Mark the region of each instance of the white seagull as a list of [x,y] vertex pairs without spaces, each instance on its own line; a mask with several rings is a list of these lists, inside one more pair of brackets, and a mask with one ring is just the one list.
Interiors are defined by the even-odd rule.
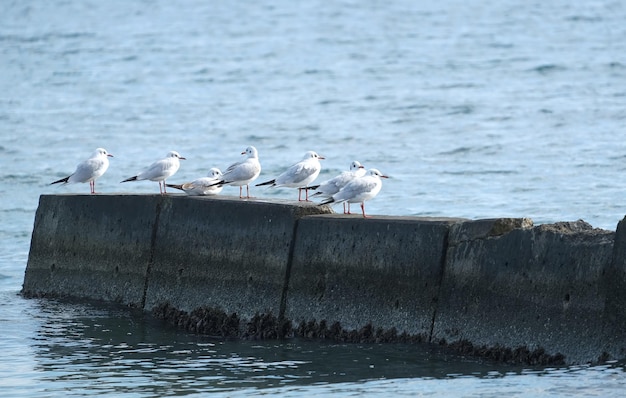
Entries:
[[162,194],[166,193],[166,189],[165,180],[176,173],[180,166],[179,160],[186,160],[177,151],[170,151],[166,156],[166,157],[153,163],[146,169],[137,175],[121,181],[122,182],[145,180],[155,181],[159,182],[160,193]]
[[301,195],[302,188],[306,190],[306,201],[309,201],[307,185],[316,179],[320,172],[321,168],[319,160],[325,158],[313,151],[307,151],[301,161],[292,165],[275,179],[255,185],[258,186],[269,185],[273,187],[287,187],[298,188],[299,194],[298,200],[302,202]]
[[247,155],[245,160],[230,165],[223,174],[222,178],[215,184],[221,186],[226,185],[239,186],[240,192],[239,197],[243,199],[242,192],[242,188],[245,184],[247,192],[246,198],[250,198],[249,193],[249,183],[257,179],[260,174],[261,170],[257,149],[253,146],[249,146],[241,155]]
[[[338,192],[347,184],[354,179],[364,176],[367,172],[360,162],[355,160],[356,161],[351,162],[350,167],[348,171],[344,171],[335,177],[324,182],[317,186],[309,187],[317,191],[312,196],[319,196],[323,198],[329,198]],[[351,214],[350,213],[350,204],[348,201],[348,209],[346,213],[346,202],[344,202],[344,214]]]
[[51,183],[51,184],[64,183],[80,183],[89,182],[90,186],[91,194],[95,194],[95,181],[106,172],[109,166],[109,162],[108,157],[114,157],[110,154],[103,148],[97,148],[89,158],[83,161],[78,164],[74,173],[66,177]]
[[222,191],[223,187],[220,185],[215,185],[216,182],[220,181],[222,174],[218,168],[211,168],[207,176],[199,178],[191,182],[180,184],[166,184],[166,186],[184,191],[187,194],[191,196],[198,196],[217,195]]
[[380,191],[382,187],[382,182],[381,178],[388,178],[388,176],[384,175],[377,169],[370,169],[367,175],[359,178],[356,178],[344,186],[338,193],[334,194],[331,198],[324,200],[321,204],[339,203],[343,202],[354,203],[361,203],[361,207],[364,219],[368,217],[365,213],[364,206],[365,201],[374,198]]

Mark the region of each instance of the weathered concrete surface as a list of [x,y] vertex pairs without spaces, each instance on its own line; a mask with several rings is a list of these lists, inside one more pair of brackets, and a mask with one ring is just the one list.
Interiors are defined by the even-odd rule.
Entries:
[[117,302],[140,307],[143,299],[147,269],[150,259],[155,219],[161,198],[157,196],[133,195],[42,195],[36,215],[22,293],[26,296],[67,296]]
[[377,216],[367,219],[360,217],[337,215],[324,215],[304,218],[298,223],[293,260],[289,281],[285,317],[295,323],[324,321],[329,325],[338,321],[343,329],[358,330],[369,324],[377,328],[390,329],[395,328],[398,334],[405,333],[412,336],[421,336],[427,341],[431,332],[445,257],[448,229],[462,219],[445,219],[402,217],[383,217]]
[[607,351],[611,353],[613,358],[626,358],[626,217],[617,224],[612,262],[606,274],[604,288],[606,299],[606,303],[603,321],[602,335],[606,344],[610,347]]
[[187,312],[202,306],[217,308],[229,314],[234,312],[242,319],[250,319],[257,313],[279,315],[286,274],[290,259],[294,232],[297,220],[306,215],[329,213],[330,208],[305,203],[234,200],[222,197],[203,197],[169,196],[169,203],[161,209],[154,248],[154,256],[148,279],[145,308],[149,310],[164,303]]
[[[278,337],[294,334],[318,336],[355,341],[379,341],[379,329],[395,331],[381,334],[381,341],[402,341],[406,335],[482,354],[480,347],[491,358],[528,363],[559,363],[559,352],[568,364],[626,357],[626,219],[621,221],[616,232],[594,229],[584,222],[562,223],[534,227],[528,219],[461,220],[406,217],[363,217],[328,214],[329,207],[297,202],[249,200],[227,197],[190,197],[183,195],[43,195],[37,211],[23,290],[24,296],[68,296],[116,302],[159,312],[160,316],[190,330],[227,336]],[[345,330],[356,330],[347,336]]]
[[[603,313],[607,296],[604,287],[604,275],[612,260],[614,232],[594,229],[584,222],[543,225],[532,228],[521,220],[508,231],[493,227],[494,222],[507,224],[497,220],[481,220],[452,225],[438,309],[434,324],[433,341],[468,341],[475,345],[497,346],[513,348],[524,347],[533,350],[541,347],[549,354],[563,353],[566,363],[578,363],[596,360],[610,348],[601,333]],[[494,235],[493,230],[501,230]]]

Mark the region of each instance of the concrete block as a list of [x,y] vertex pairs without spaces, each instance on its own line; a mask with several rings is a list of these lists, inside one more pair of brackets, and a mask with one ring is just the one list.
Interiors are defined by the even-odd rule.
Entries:
[[533,227],[533,220],[526,218],[498,218],[494,219],[486,219],[476,220],[469,222],[465,222],[450,229],[449,244],[453,246],[462,242],[503,235],[515,229],[524,228],[522,229]]
[[[513,228],[495,236],[473,232],[491,230],[485,223],[497,223],[499,220],[478,220],[451,226],[450,240],[433,334],[433,341],[469,341],[476,345],[498,346],[514,348],[525,347],[531,350],[541,347],[549,354],[562,353],[568,363],[595,361],[606,347],[599,332],[606,299],[603,277],[612,259],[614,232],[594,229],[583,221],[542,225],[531,228],[527,222],[518,221],[519,228]],[[483,224],[479,229],[475,223]],[[452,239],[461,236],[465,239]]]
[[626,217],[617,224],[612,261],[612,262],[606,274],[605,283],[606,299],[605,314],[604,312],[602,334],[610,348],[606,351],[614,358],[626,358]]
[[374,217],[367,219],[355,216],[333,215],[303,217],[298,224],[287,295],[285,317],[295,323],[325,320],[328,325],[339,322],[344,330],[359,329],[370,323],[375,328],[391,329],[395,328],[398,334],[404,333],[429,337],[436,306],[449,226],[462,220],[406,217]]
[[562,353],[566,363],[582,363],[626,356],[626,218],[619,223],[616,232],[595,229],[581,221],[532,226],[532,220],[520,218],[477,220],[377,216],[370,218],[332,214],[329,207],[289,201],[245,200],[229,197],[191,197],[184,195],[71,195],[41,195],[36,215],[22,293],[27,297],[66,296],[112,302],[174,314],[190,331],[219,330],[229,336],[282,337],[305,323],[304,332],[346,341],[401,341],[407,336],[450,345],[465,352],[495,353],[502,360],[511,360],[511,349],[521,354],[512,360],[524,363],[559,363]]
[[22,293],[26,296],[66,296],[116,302],[140,307],[143,299],[146,271],[150,258],[151,242],[159,196],[115,195],[41,195],[37,211]]
[[165,202],[159,218],[154,250],[154,258],[149,274],[145,309],[149,310],[165,303],[186,312],[202,306],[219,309],[229,314],[235,313],[243,320],[250,319],[257,313],[272,313],[275,317],[279,315],[296,222],[305,215],[329,213],[331,209],[310,203],[282,201],[244,200],[225,197],[170,196],[164,197]]

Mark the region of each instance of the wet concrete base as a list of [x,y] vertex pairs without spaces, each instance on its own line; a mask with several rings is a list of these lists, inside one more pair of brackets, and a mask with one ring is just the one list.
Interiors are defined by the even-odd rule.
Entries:
[[[400,333],[394,328],[388,329],[376,328],[369,323],[359,329],[348,330],[343,328],[339,322],[316,321],[302,322],[294,328],[290,320],[280,319],[272,314],[257,314],[248,321],[243,321],[234,313],[229,315],[218,309],[203,307],[194,310],[190,313],[175,308],[168,304],[163,304],[151,310],[154,317],[180,329],[188,332],[215,337],[251,340],[281,340],[296,338],[323,340],[341,343],[390,343],[419,344],[428,343],[428,336],[420,334],[410,335],[405,332]],[[475,346],[470,341],[464,340],[448,343],[444,339],[436,344],[455,354],[488,360],[500,363],[549,366],[565,365],[565,357],[559,353],[550,355],[542,348],[531,350],[526,347],[509,348],[501,346]]]
[[229,338],[260,339],[310,338],[349,343],[428,343],[447,347],[459,353],[498,361],[534,365],[582,364],[626,357],[626,218],[619,223],[616,232],[596,229],[581,220],[534,226],[531,219],[520,218],[476,219],[375,216],[367,219],[332,213],[330,208],[310,203],[252,200],[224,197],[190,197],[183,195],[42,195],[36,216],[22,293],[26,297],[66,297],[115,303],[146,311],[189,332]]
[[537,348],[532,351],[526,347],[518,347],[514,349],[498,345],[493,347],[481,346],[476,346],[467,340],[461,340],[450,344],[443,342],[439,344],[451,350],[458,355],[462,355],[475,357],[501,363],[520,364],[534,366],[538,365],[545,366],[557,366],[565,365],[565,356],[559,353],[552,355],[548,354],[543,348]]

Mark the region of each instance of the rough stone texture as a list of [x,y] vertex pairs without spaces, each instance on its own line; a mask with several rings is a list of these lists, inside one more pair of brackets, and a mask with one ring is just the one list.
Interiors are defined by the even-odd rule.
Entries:
[[606,274],[605,284],[606,300],[605,312],[603,318],[603,323],[602,334],[609,347],[606,352],[615,358],[626,358],[626,217],[621,220],[617,226],[614,245],[613,260]]
[[448,245],[456,245],[461,242],[503,235],[510,232],[515,229],[523,229],[533,227],[533,220],[526,218],[498,218],[494,219],[485,219],[462,223],[451,228]]
[[408,217],[363,217],[329,214],[330,208],[309,203],[237,199],[230,197],[190,197],[183,195],[43,195],[39,200],[22,294],[26,296],[66,296],[118,303],[139,307],[191,332],[252,339],[298,336],[353,342],[431,341],[468,354],[500,361],[534,364],[584,363],[626,357],[626,217],[614,232],[596,229],[581,221],[532,226],[532,220],[511,218],[487,220],[435,219]]
[[155,219],[156,209],[160,200],[160,196],[106,195],[42,195],[36,215],[22,293],[26,296],[67,296],[121,303],[141,307],[144,291],[146,271],[150,258],[151,241]]
[[599,332],[606,299],[603,276],[611,263],[614,233],[610,231],[598,230],[581,221],[538,226],[531,229],[529,223],[519,221],[520,228],[512,228],[495,236],[485,232],[494,230],[485,225],[496,220],[482,220],[452,225],[447,258],[433,333],[433,341],[469,341],[475,345],[498,346],[513,348],[522,347],[529,350],[544,349],[548,355],[563,354],[567,363],[594,361],[608,348]]
[[296,220],[306,215],[327,213],[331,211],[327,206],[317,206],[309,203],[253,201],[219,197],[168,196],[170,204],[163,207],[159,218],[157,238],[154,249],[154,259],[149,272],[145,308],[149,310],[165,303],[187,312],[205,306],[236,314],[243,320],[252,319],[257,313],[279,315],[286,273],[291,253]]
[[165,303],[153,308],[152,313],[156,318],[161,319],[177,327],[193,333],[208,335],[218,337],[237,338],[250,340],[269,339],[280,339],[292,335],[290,324],[272,314],[256,314],[245,323],[234,313],[229,315],[221,310],[204,306],[197,308],[190,312],[180,310]]
[[408,217],[374,217],[366,219],[361,217],[338,215],[325,215],[301,219],[298,226],[292,267],[290,274],[285,317],[298,324],[323,320],[330,324],[338,322],[343,329],[358,330],[369,324],[377,328],[389,329],[395,328],[398,334],[420,335],[429,338],[438,294],[445,251],[448,229],[461,219],[431,219]]

